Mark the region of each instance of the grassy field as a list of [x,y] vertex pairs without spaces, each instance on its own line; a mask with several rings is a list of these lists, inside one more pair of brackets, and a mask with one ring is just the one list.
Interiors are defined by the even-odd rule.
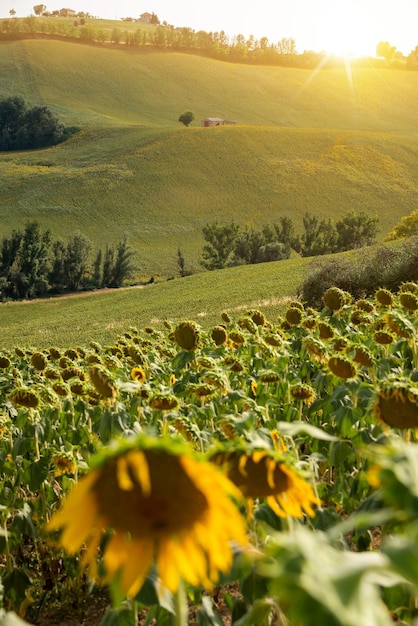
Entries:
[[91,339],[107,345],[130,327],[143,328],[150,325],[159,329],[164,321],[196,320],[205,328],[221,323],[221,312],[228,311],[233,319],[253,308],[261,309],[274,320],[283,312],[289,300],[295,295],[297,286],[301,281],[309,259],[293,259],[284,261],[198,274],[183,278],[142,287],[136,287],[22,303],[12,302],[0,306],[0,316],[2,329],[1,350],[12,349],[16,344],[45,348],[50,346],[67,347],[78,343],[87,344]]
[[[300,229],[304,211],[337,218],[352,208],[380,215],[381,238],[417,206],[418,194],[416,100],[418,73],[356,68],[351,80],[344,70],[325,70],[314,73],[307,70],[236,65],[184,54],[114,50],[62,41],[31,40],[1,44],[0,67],[0,95],[20,94],[32,103],[47,102],[65,123],[83,127],[81,132],[61,146],[36,152],[6,153],[0,154],[0,187],[2,203],[1,237],[33,218],[55,235],[64,237],[78,227],[96,244],[118,240],[126,233],[137,252],[139,276],[170,276],[176,272],[176,252],[179,245],[190,268],[198,269],[204,224],[215,219],[259,226],[289,214]],[[237,120],[236,127],[204,129],[197,125],[205,115],[217,115]],[[178,115],[189,108],[197,118],[191,129],[177,123]]]
[[[305,211],[336,219],[351,209],[379,214],[381,239],[418,204],[416,93],[418,89],[418,72],[353,68],[352,73],[339,69],[313,71],[300,69],[238,65],[185,54],[116,49],[63,41],[31,39],[0,44],[0,97],[22,95],[31,105],[45,103],[53,109],[65,124],[78,126],[82,130],[62,145],[43,150],[0,154],[1,237],[35,219],[56,238],[82,230],[97,247],[120,240],[126,233],[135,252],[139,279],[171,277],[177,273],[177,250],[180,245],[188,270],[201,271],[202,227],[212,220],[260,226],[288,214],[300,231]],[[77,337],[106,341],[131,324],[144,324],[168,318],[197,317],[209,325],[216,322],[221,309],[262,305],[276,315],[281,299],[294,294],[306,264],[302,259],[282,263],[197,275],[144,288],[24,304],[8,304],[1,307],[4,347],[11,347],[18,336],[29,344],[74,343]],[[219,116],[238,121],[234,127],[200,128],[201,117]],[[185,110],[193,110],[196,119],[191,128],[182,127],[176,119]],[[106,22],[102,27],[126,26]]]

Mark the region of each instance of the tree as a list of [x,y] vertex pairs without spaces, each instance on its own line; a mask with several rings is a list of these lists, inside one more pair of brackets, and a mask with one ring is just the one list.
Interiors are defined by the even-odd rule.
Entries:
[[239,226],[232,221],[229,225],[221,226],[217,221],[211,224],[207,224],[203,229],[203,235],[207,243],[203,248],[202,257],[203,257],[201,262],[204,267],[209,270],[221,269],[225,267],[233,253],[236,241],[239,231]]
[[35,15],[40,16],[44,13],[47,7],[43,4],[38,4],[33,7],[33,12],[34,10]]
[[379,219],[377,215],[370,216],[363,211],[357,214],[352,210],[336,222],[337,240],[337,251],[343,251],[368,246],[374,243],[378,230],[378,223]]
[[110,287],[116,288],[121,287],[125,279],[129,278],[135,270],[135,267],[132,260],[134,253],[128,243],[126,235],[117,245],[114,257],[115,258],[113,267]]
[[411,236],[418,235],[418,209],[415,209],[410,215],[402,217],[401,219],[391,232],[387,235],[386,240],[388,241]]
[[67,287],[72,291],[78,291],[84,284],[88,266],[88,260],[91,249],[91,242],[85,235],[79,232],[71,237],[67,244],[65,259],[65,271],[67,278]]
[[0,150],[34,149],[54,145],[63,141],[73,129],[68,132],[58,120],[57,116],[45,105],[36,106],[32,108],[28,108],[23,98],[19,96],[12,96],[0,101]]
[[185,263],[185,259],[182,252],[182,251],[179,245],[177,252],[177,264],[181,278],[186,276]]
[[179,116],[178,121],[185,125],[187,128],[195,118],[194,114],[190,111],[186,111]]
[[390,43],[386,41],[382,41],[377,44],[376,49],[376,55],[377,57],[381,57],[388,61],[392,60],[396,52],[396,47],[389,44]]
[[336,251],[337,247],[337,233],[331,219],[320,219],[316,216],[306,212],[303,218],[304,233],[301,238],[300,243],[300,252],[304,257],[313,256],[331,253]]
[[16,10],[12,8],[12,9],[9,10],[9,14],[12,18],[13,17],[16,15]]

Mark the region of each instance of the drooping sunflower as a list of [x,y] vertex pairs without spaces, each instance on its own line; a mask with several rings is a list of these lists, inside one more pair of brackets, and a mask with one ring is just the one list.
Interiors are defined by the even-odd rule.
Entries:
[[392,427],[397,428],[405,429],[418,427],[418,388],[408,382],[397,381],[387,385],[378,392],[374,408],[374,414],[385,423]]
[[239,489],[248,500],[250,514],[255,499],[266,499],[267,503],[277,516],[283,518],[287,516],[302,518],[305,512],[308,516],[314,517],[313,506],[321,504],[311,486],[293,469],[281,458],[267,450],[259,450],[249,451],[235,449],[224,452],[218,451],[210,455],[210,460],[217,465],[222,467],[228,477]]
[[218,581],[220,572],[227,572],[232,564],[232,540],[243,547],[248,543],[244,520],[230,497],[241,498],[240,492],[227,477],[210,463],[197,459],[182,443],[142,437],[131,443],[121,443],[93,462],[94,469],[77,483],[64,504],[47,525],[47,531],[62,530],[59,543],[69,554],[76,554],[85,543],[87,547],[82,563],[97,575],[96,562],[97,552],[103,538],[107,537],[103,550],[103,563],[106,583],[118,580],[120,588],[129,597],[135,596],[154,562],[162,585],[172,592],[176,592],[181,578],[193,585],[209,588]]

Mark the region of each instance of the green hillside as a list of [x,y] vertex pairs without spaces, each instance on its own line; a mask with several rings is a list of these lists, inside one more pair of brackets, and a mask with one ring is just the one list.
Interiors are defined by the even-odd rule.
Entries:
[[[115,50],[63,41],[27,40],[0,44],[0,96],[21,95],[31,104],[47,103],[66,124],[80,126],[82,131],[60,146],[34,152],[0,153],[0,190],[2,201],[1,237],[33,218],[56,236],[65,236],[79,228],[97,245],[118,240],[127,232],[131,244],[137,251],[141,275],[170,275],[176,272],[176,251],[180,244],[188,266],[199,268],[202,225],[215,219],[260,225],[290,214],[299,228],[305,211],[336,218],[349,210],[363,210],[379,214],[382,239],[402,217],[416,208],[418,197],[418,116],[417,112],[418,72],[353,68],[352,76],[341,69],[310,71],[301,69],[237,65],[185,54]],[[204,116],[219,116],[238,121],[237,126],[205,129],[198,126]],[[184,110],[192,110],[197,118],[191,129],[181,126],[176,119]]]

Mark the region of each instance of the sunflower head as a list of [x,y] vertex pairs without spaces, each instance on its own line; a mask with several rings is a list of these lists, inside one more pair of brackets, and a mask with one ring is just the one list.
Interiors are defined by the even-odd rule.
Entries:
[[294,398],[305,402],[309,405],[314,401],[316,397],[316,393],[312,386],[306,383],[300,383],[292,386],[290,390],[291,394]]
[[340,310],[344,305],[346,301],[346,297],[344,291],[339,288],[335,287],[331,287],[323,294],[323,301],[326,307],[332,311],[336,312]]
[[229,338],[232,343],[236,345],[240,345],[245,343],[245,338],[241,331],[230,331],[229,336]]
[[383,330],[377,330],[374,334],[374,338],[376,342],[377,343],[383,345],[388,345],[394,342],[394,337],[392,333],[388,331],[381,329]]
[[333,328],[329,323],[322,321],[320,322],[319,322],[317,326],[319,331],[319,335],[321,339],[330,339],[334,337],[334,332]]
[[228,477],[251,502],[257,499],[266,499],[268,504],[279,517],[293,516],[300,518],[306,513],[310,516],[314,516],[313,505],[320,504],[310,485],[303,479],[281,459],[274,454],[266,450],[259,450],[249,451],[233,449],[225,452],[216,451],[210,458],[211,462],[223,468]]
[[409,428],[418,428],[418,388],[412,385],[408,382],[401,382],[397,381],[384,387],[378,392],[374,408],[375,415],[382,421],[392,427],[404,429]]
[[273,383],[277,382],[282,379],[278,372],[271,370],[263,370],[259,372],[258,377],[259,382],[264,383]]
[[330,358],[328,362],[328,367],[333,374],[341,378],[346,379],[353,378],[356,374],[356,368],[352,361],[348,357],[337,355]]
[[256,334],[257,330],[257,326],[250,316],[245,316],[238,319],[237,323],[240,328],[246,330],[252,334]]
[[268,332],[264,335],[264,339],[265,343],[274,347],[278,347],[283,345],[284,337],[283,333],[278,329],[274,329],[276,330]]
[[264,326],[266,323],[266,318],[263,312],[262,312],[258,310],[252,310],[254,311],[249,311],[248,315],[249,315],[254,323],[258,326]]
[[110,378],[108,372],[103,368],[99,366],[94,366],[89,369],[89,377],[90,381],[98,394],[103,398],[107,399],[114,400],[116,396],[116,390],[113,383]]
[[199,331],[197,325],[192,322],[186,321],[181,323],[175,328],[174,333],[174,338],[177,343],[183,350],[191,352],[195,351],[197,349],[199,342]]
[[172,394],[157,394],[150,399],[149,404],[151,408],[158,410],[165,411],[169,411],[177,409],[179,406],[179,402],[176,396]]
[[189,448],[173,440],[152,440],[143,437],[133,442],[122,442],[106,450],[93,463],[93,470],[78,482],[61,509],[53,516],[47,527],[48,531],[61,530],[60,543],[68,553],[74,554],[87,542],[87,547],[82,563],[96,571],[96,552],[105,532],[111,531],[103,551],[103,565],[107,582],[118,581],[120,589],[129,597],[135,596],[154,562],[162,585],[172,592],[176,592],[181,578],[194,586],[210,587],[218,581],[220,572],[227,572],[232,564],[231,540],[245,546],[247,540],[244,521],[230,497],[240,498],[240,492],[218,469],[192,455]]
[[141,383],[145,382],[146,378],[146,376],[145,372],[142,368],[138,367],[134,367],[131,371],[131,378],[136,381],[140,383]]
[[4,355],[0,355],[0,369],[6,369],[10,367],[11,363],[10,359],[6,356]]
[[212,329],[211,333],[211,337],[214,342],[217,346],[219,346],[226,343],[228,339],[228,333],[225,327],[221,325],[217,325]]
[[13,391],[11,395],[11,399],[12,403],[16,406],[22,406],[27,408],[34,409],[38,407],[39,403],[39,396],[31,390],[24,388],[18,388]]
[[285,314],[285,318],[287,322],[290,326],[296,326],[300,324],[302,320],[303,314],[303,308],[301,311],[301,308],[293,305],[294,306],[289,307],[286,312]]
[[364,299],[360,299],[355,302],[354,308],[363,311],[367,313],[372,313],[375,309],[373,303],[368,300]]
[[372,319],[369,313],[361,309],[355,309],[351,312],[350,319],[351,323],[356,326],[367,325],[371,323]]
[[393,294],[389,290],[384,288],[381,288],[376,291],[375,296],[376,301],[382,306],[387,307],[391,307],[394,303],[394,298]]
[[401,284],[399,289],[399,293],[405,292],[409,292],[414,294],[418,294],[418,283],[410,281],[406,281]]
[[364,367],[372,367],[374,363],[374,358],[372,353],[366,346],[360,345],[355,345],[354,350],[353,361]]
[[53,456],[52,461],[54,468],[53,472],[56,477],[64,475],[74,475],[77,469],[77,465],[73,457],[62,453]]
[[48,362],[46,356],[41,352],[34,352],[31,357],[30,362],[33,368],[38,371],[43,371],[46,367]]
[[418,308],[418,294],[405,291],[407,292],[401,292],[399,296],[399,300],[402,306],[409,311],[412,312],[416,311]]

